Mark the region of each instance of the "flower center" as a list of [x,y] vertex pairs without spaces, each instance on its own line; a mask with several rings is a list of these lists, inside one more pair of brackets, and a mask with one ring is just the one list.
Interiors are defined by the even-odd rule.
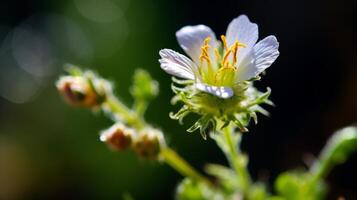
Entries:
[[243,48],[247,46],[237,40],[230,46],[228,48],[226,39],[224,35],[222,35],[221,38],[223,46],[221,52],[219,47],[212,48],[209,44],[211,38],[207,37],[204,41],[203,45],[201,46],[201,50],[199,68],[199,72],[204,82],[211,85],[220,86],[233,86],[236,73],[237,55],[239,48]]

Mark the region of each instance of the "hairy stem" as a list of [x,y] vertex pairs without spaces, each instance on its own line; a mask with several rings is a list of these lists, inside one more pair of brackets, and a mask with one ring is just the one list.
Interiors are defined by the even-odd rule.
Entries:
[[114,115],[115,117],[120,119],[126,122],[127,124],[140,130],[146,126],[146,123],[143,118],[136,113],[131,110],[114,96],[110,95],[103,104],[104,109],[109,111],[109,113]]
[[197,171],[186,161],[172,149],[168,147],[166,147],[166,148],[162,150],[160,155],[162,156],[165,162],[182,175],[190,178],[197,181],[201,181],[206,183],[210,185],[211,183],[207,178],[202,175]]
[[[131,110],[114,96],[112,96],[107,98],[106,102],[103,105],[104,109],[105,109],[116,117],[123,120],[130,125],[138,129],[141,129],[145,127],[150,126],[144,120],[140,114]],[[186,161],[182,157],[169,147],[165,147],[161,150],[160,155],[168,165],[170,165],[174,169],[181,174],[197,181],[201,181],[205,182],[210,185],[211,183],[209,180],[197,171]]]
[[336,165],[344,163],[352,152],[356,150],[357,144],[357,127],[347,127],[340,130],[333,134],[334,135],[330,138],[320,154],[318,159],[314,163],[310,169],[313,178],[311,179],[314,181],[325,178],[332,169]]
[[143,116],[146,110],[148,105],[145,101],[141,100],[136,100],[134,103],[134,107],[133,105],[134,110],[139,114],[137,115]]
[[[239,179],[239,184],[240,182],[242,193],[246,195],[249,188],[251,183],[251,179],[248,170],[247,170],[244,156],[240,151],[238,148],[238,144],[234,140],[234,135],[233,129],[228,126],[228,127],[224,128],[223,133],[224,141],[227,146],[227,150],[226,155],[232,168],[234,169]],[[240,137],[242,136],[238,135],[236,136]]]

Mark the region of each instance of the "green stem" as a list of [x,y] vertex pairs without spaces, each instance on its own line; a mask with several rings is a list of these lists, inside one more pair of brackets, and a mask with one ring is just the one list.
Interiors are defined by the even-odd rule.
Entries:
[[[164,160],[167,164],[184,176],[190,177],[192,179],[205,182],[209,185],[211,185],[211,183],[206,177],[202,175],[197,171],[186,161],[173,150],[168,147],[165,147],[161,150],[160,155]],[[149,125],[143,120],[137,112],[134,112],[127,107],[115,97],[111,96],[112,97],[108,97],[104,105],[109,111],[111,113],[126,121],[130,125],[138,129],[141,129]]]
[[143,116],[147,108],[148,104],[147,105],[146,101],[142,100],[135,100],[134,105],[133,107],[136,112],[137,112],[139,116]]
[[313,164],[310,169],[310,173],[312,174],[312,183],[322,179],[326,177],[333,167],[337,165],[345,162],[350,154],[356,149],[357,145],[357,127],[347,127],[340,130],[333,134],[333,135],[328,141],[326,145],[321,152],[317,160]]
[[201,181],[211,185],[211,183],[207,178],[202,175],[197,171],[186,161],[173,150],[168,147],[167,147],[162,150],[160,155],[162,156],[165,162],[177,171],[182,175],[190,178],[197,181]]
[[310,171],[312,175],[312,182],[315,182],[326,177],[331,170],[337,163],[336,164],[336,159],[334,155],[336,154],[337,144],[334,144],[337,142],[331,142],[327,145],[326,145],[320,154],[318,158],[313,164],[310,169]]
[[311,168],[310,173],[311,171],[312,177],[312,182],[315,182],[325,177],[327,177],[326,176],[332,168],[333,166],[331,161],[326,159],[322,160],[315,161],[315,162]]
[[103,105],[113,114],[123,120],[129,125],[134,127],[138,129],[142,129],[146,124],[142,117],[141,117],[136,113],[131,110],[114,96],[109,96],[106,100]]
[[233,140],[233,129],[228,126],[228,127],[224,128],[223,132],[224,140],[228,148],[227,157],[229,161],[231,166],[235,171],[239,179],[239,183],[241,184],[243,194],[247,194],[247,192],[249,188],[251,183],[251,179],[248,170],[247,171],[245,160],[242,154],[239,150],[238,148],[238,144]]

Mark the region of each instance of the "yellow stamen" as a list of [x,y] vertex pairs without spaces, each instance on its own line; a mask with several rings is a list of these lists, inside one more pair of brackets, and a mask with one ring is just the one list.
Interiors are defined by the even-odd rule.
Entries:
[[215,56],[217,61],[221,60],[221,56],[217,48],[214,49]]
[[[208,84],[212,84],[218,86],[230,86],[234,85],[236,74],[236,70],[237,70],[236,66],[238,58],[238,51],[242,48],[246,47],[246,45],[236,40],[232,45],[228,46],[227,40],[225,36],[221,35],[223,54],[218,47],[214,46],[214,47],[210,46],[211,37],[205,38],[200,49],[199,62],[200,60],[199,73],[203,81]],[[214,57],[212,57],[213,52],[214,50]]]
[[209,56],[208,50],[209,46],[207,45],[205,45],[201,47],[201,52],[202,50],[201,54],[208,56]]
[[[200,74],[202,75],[203,79],[209,82],[209,81],[214,79],[214,74],[215,74],[214,70],[212,66],[212,63],[210,55],[209,50],[211,47],[209,44],[209,43],[211,39],[212,38],[208,37],[203,41],[203,43],[201,47],[201,52],[199,57],[200,61]],[[205,62],[207,63],[204,63]]]
[[204,43],[201,48],[201,53],[199,59],[200,57],[200,62],[203,63],[204,59],[209,65],[211,62],[209,55],[208,50],[210,47],[209,43],[211,39],[212,38],[208,37],[204,40]]
[[245,44],[241,43],[238,41],[236,41],[234,45],[235,45],[234,48],[234,52],[233,63],[234,65],[237,61],[237,54],[239,47],[245,48],[247,46]]
[[246,48],[246,45],[243,43],[239,43],[241,42],[237,41],[238,43],[238,46],[244,48]]
[[233,46],[233,51],[232,49],[233,55],[233,63],[234,65],[237,61],[237,53],[239,44],[238,41],[236,41]]
[[205,62],[210,63],[210,58],[209,57],[205,55],[201,55],[200,58],[200,60],[203,64],[203,61],[207,61]]
[[211,37],[207,36],[209,37],[205,38],[204,43],[204,45],[209,45],[209,43],[211,39]]
[[223,68],[228,60],[228,58],[230,54],[232,51],[231,47],[230,49],[227,50],[224,55],[222,62],[222,63]]
[[224,35],[221,35],[221,41],[222,39],[224,49],[227,50],[227,43],[226,39]]
[[224,35],[221,36],[221,37],[225,51],[222,62],[222,66],[224,67],[226,66],[228,61],[228,57],[229,57],[231,53],[233,57],[233,60],[231,64],[233,67],[236,64],[237,60],[237,54],[239,47],[246,47],[246,45],[242,43],[241,44],[238,40],[234,42],[235,43],[228,48],[227,47],[227,43],[226,39]]
[[230,65],[228,65],[228,66],[220,68],[218,72],[215,75],[215,84],[221,85],[225,85],[231,83],[234,77],[234,76],[236,69],[234,66]]

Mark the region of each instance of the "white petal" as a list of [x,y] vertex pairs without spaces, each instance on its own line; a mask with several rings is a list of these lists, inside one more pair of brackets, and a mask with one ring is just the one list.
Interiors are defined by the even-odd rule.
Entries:
[[253,47],[253,51],[247,56],[240,66],[238,66],[237,71],[237,77],[238,81],[242,81],[247,80],[254,77],[258,75],[271,65],[276,59],[279,55],[279,50],[278,52],[279,44],[275,36],[269,36],[260,41]]
[[226,36],[227,41],[227,45],[230,46],[237,40],[242,43],[246,45],[246,47],[244,48],[239,48],[238,53],[238,63],[239,65],[240,61],[244,60],[245,56],[249,53],[251,49],[257,41],[258,39],[258,28],[257,24],[250,22],[249,18],[245,15],[240,15],[240,16],[232,20],[227,29]]
[[208,37],[212,38],[211,39],[210,43],[209,43],[212,48],[210,50],[211,59],[215,60],[215,58],[213,50],[218,44],[216,37],[213,31],[208,27],[204,25],[197,25],[195,26],[186,26],[182,28],[176,32],[176,36],[179,44],[181,47],[186,53],[188,55],[192,58],[195,63],[199,63],[199,58],[201,51],[201,47],[203,44],[204,40]]
[[232,97],[234,93],[232,89],[228,87],[217,86],[213,86],[207,85],[203,83],[196,83],[195,85],[197,89],[204,92],[209,93],[223,99],[226,99]]
[[197,68],[195,64],[188,58],[185,56],[170,49],[161,49],[159,53],[161,57],[161,59],[159,59],[160,65],[163,70],[169,74],[182,78],[186,79],[190,79],[194,80],[195,78],[194,74]]

